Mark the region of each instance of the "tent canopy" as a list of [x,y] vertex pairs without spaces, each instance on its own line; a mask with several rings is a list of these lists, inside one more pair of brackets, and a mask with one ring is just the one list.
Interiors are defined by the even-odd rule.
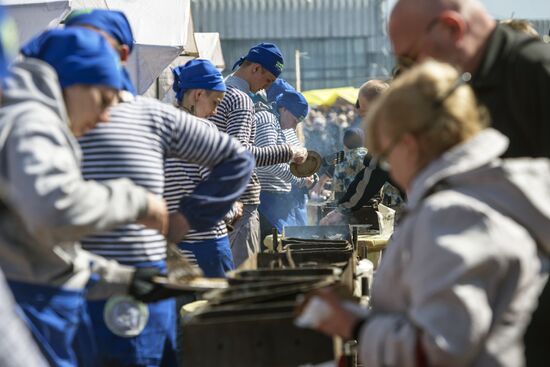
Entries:
[[120,10],[126,14],[132,27],[136,44],[127,66],[132,79],[139,93],[145,92],[159,74],[177,57],[182,54],[187,55],[198,56],[199,52],[195,41],[190,0],[166,0],[158,1],[114,0],[4,0],[3,4],[7,5],[9,12],[15,20],[19,30],[19,38],[21,43],[25,43],[33,36],[49,27],[57,26],[70,10],[86,8],[98,8]]
[[135,1],[121,0],[72,0],[71,9],[92,8],[104,8],[123,11],[127,16],[132,27],[136,44],[128,63],[128,70],[136,86],[138,93],[142,94],[149,88],[159,74],[177,57],[181,54],[192,55],[198,55],[198,51],[194,36],[190,0]]
[[221,73],[225,68],[225,63],[221,46],[220,35],[216,32],[209,32],[207,33],[195,33],[195,38],[199,52],[199,57],[202,59],[206,59],[211,61]]
[[302,93],[310,105],[315,106],[324,106],[329,107],[335,104],[340,103],[346,103],[353,104],[356,102],[358,95],[358,88],[350,87],[344,87],[340,88],[321,89],[302,92]]
[[27,42],[35,35],[50,27],[54,27],[58,25],[61,20],[67,15],[70,10],[70,1],[54,0],[3,0],[2,5],[6,7],[10,15],[15,21],[17,25],[19,41],[21,45]]

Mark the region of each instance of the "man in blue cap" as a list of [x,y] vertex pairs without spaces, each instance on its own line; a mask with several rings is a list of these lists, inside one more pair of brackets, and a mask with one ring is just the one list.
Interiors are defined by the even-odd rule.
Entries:
[[[71,12],[64,22],[66,27],[79,26],[86,27],[100,32],[112,46],[119,56],[122,65],[124,66],[128,60],[131,52],[133,51],[135,41],[133,35],[129,22],[124,13],[115,10],[93,9],[79,9]],[[123,89],[135,95],[136,91],[131,81],[127,70],[123,66],[122,70],[123,76]]]
[[77,329],[85,318],[85,297],[132,293],[138,297],[148,294],[135,286],[144,282],[152,286],[151,278],[134,269],[83,251],[77,241],[84,236],[125,223],[138,222],[159,230],[166,230],[167,212],[164,202],[128,180],[115,180],[103,183],[83,180],[80,171],[81,152],[74,137],[82,135],[100,120],[107,117],[106,108],[115,102],[117,90],[121,87],[120,67],[117,57],[105,40],[96,33],[85,29],[55,29],[46,32],[29,42],[21,51],[26,58],[12,67],[10,76],[6,79],[0,118],[1,154],[0,187],[1,209],[0,232],[0,263],[24,318],[40,348],[51,365],[76,366],[73,340]]
[[[297,204],[295,196],[291,191],[293,187],[309,189],[314,183],[314,177],[298,178],[291,174],[289,164],[283,163],[277,165],[258,167],[257,172],[261,185],[259,212],[262,220],[262,235],[269,233],[270,228],[275,227],[281,234],[284,226],[296,226],[296,208]],[[309,111],[309,106],[303,95],[296,91],[288,84],[275,98],[273,112],[263,111],[256,113],[257,130],[256,145],[262,147],[266,147],[278,144],[286,144],[299,145],[299,141],[291,141],[291,136],[296,136],[294,132],[297,126],[307,115]],[[271,92],[269,96],[274,97]],[[268,223],[263,223],[264,219]]]
[[[28,330],[17,314],[18,311],[12,295],[6,283],[3,273],[0,270],[0,331],[3,335],[0,339],[0,365],[8,367],[33,366],[47,366],[46,362],[41,355]],[[0,7],[0,81],[4,80],[8,74],[8,65],[11,58],[15,56],[16,52],[15,46],[17,43],[15,25],[12,19],[5,15],[2,7]],[[5,209],[0,208],[0,213]]]
[[[220,131],[225,132],[235,137],[248,149],[255,155],[257,167],[291,162],[302,163],[307,158],[307,151],[303,148],[285,144],[266,147],[255,147],[256,126],[253,102],[248,94],[267,88],[278,78],[283,69],[284,61],[280,51],[276,45],[269,43],[261,43],[251,48],[246,56],[240,58],[235,64],[233,68],[238,68],[234,73],[226,79],[227,93],[219,106],[216,114],[209,119],[216,124]],[[230,239],[235,266],[238,266],[251,256],[258,252],[260,248],[260,231],[259,216],[257,208],[260,203],[260,195],[261,187],[257,177],[254,173],[244,194],[240,199],[244,206],[242,218],[236,222],[234,231],[230,233]]]
[[[196,185],[193,190],[178,201],[176,212],[171,213],[168,240],[178,244],[190,228],[203,231],[215,226],[231,208],[234,202],[244,190],[253,169],[253,159],[237,141],[211,128],[195,117],[174,107],[149,98],[122,93],[118,95],[122,103],[110,109],[110,118],[97,126],[79,140],[83,153],[82,171],[85,178],[102,181],[118,177],[128,177],[159,197],[163,195],[165,177],[164,160],[170,156],[211,169],[208,178]],[[102,300],[87,303],[92,320],[99,352],[100,363],[121,366],[155,366],[176,364],[176,335],[177,319],[175,301],[150,298],[147,305],[134,304],[126,308],[115,300]],[[83,247],[92,252],[123,263],[141,268],[153,267],[162,272],[166,271],[166,239],[162,233],[139,226],[125,225],[108,232],[84,238],[81,242]],[[121,18],[120,13],[107,10],[95,10],[69,17],[67,23],[69,28],[91,27],[101,35],[132,34],[129,23]],[[136,322],[135,314],[148,321],[142,324]],[[122,42],[129,43],[129,36]],[[114,324],[108,320],[118,320]]]
[[[303,226],[308,225],[307,205],[309,188],[308,185],[304,185],[300,183],[293,183],[291,191],[292,208],[294,221],[294,225],[299,226]],[[279,77],[270,87],[266,89],[266,98],[272,107],[271,110],[277,116],[275,101],[280,94],[286,90],[295,91],[295,88],[285,80]],[[298,139],[297,132],[297,126],[293,128],[283,128],[283,133],[285,136],[288,143],[295,146],[303,147],[305,145]],[[309,178],[317,182],[318,176],[315,174]]]

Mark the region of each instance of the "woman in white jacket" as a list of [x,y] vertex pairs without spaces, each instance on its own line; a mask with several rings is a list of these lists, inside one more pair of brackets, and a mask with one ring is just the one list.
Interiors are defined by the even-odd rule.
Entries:
[[498,158],[507,148],[508,139],[491,128],[484,129],[486,114],[477,105],[473,92],[456,70],[448,65],[431,61],[421,65],[400,77],[381,98],[368,117],[368,146],[377,158],[388,165],[392,176],[408,193],[408,210],[392,239],[374,281],[372,308],[366,318],[360,318],[342,308],[340,302],[328,291],[322,295],[332,308],[332,315],[318,328],[325,332],[359,340],[360,358],[366,366],[524,366],[522,337],[533,310],[545,276],[543,256],[550,246],[550,216],[548,206],[550,199],[550,166],[547,159],[503,161]]

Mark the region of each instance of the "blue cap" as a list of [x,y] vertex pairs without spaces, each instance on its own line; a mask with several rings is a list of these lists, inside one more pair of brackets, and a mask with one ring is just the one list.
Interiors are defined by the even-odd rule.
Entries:
[[283,107],[290,111],[299,121],[303,120],[307,115],[309,111],[309,107],[307,102],[303,95],[296,91],[285,90],[277,97],[275,102],[277,109]]
[[249,50],[248,54],[246,56],[242,57],[234,64],[233,69],[242,64],[246,60],[255,63],[257,63],[277,77],[283,72],[284,62],[282,53],[276,45],[269,43],[260,43]]
[[8,66],[12,58],[16,55],[17,49],[17,31],[15,23],[12,19],[8,17],[2,7],[0,7],[0,78],[5,77],[8,73]]
[[39,59],[51,65],[57,73],[60,84],[63,88],[76,84],[109,86],[116,89],[121,89],[122,82],[119,58],[107,41],[99,33],[83,28],[76,27],[61,29],[52,29],[44,32],[31,40],[21,49],[21,53],[25,56]]
[[79,25],[86,25],[94,27],[105,32],[118,41],[121,45],[127,45],[132,52],[135,42],[131,27],[127,18],[124,13],[120,11],[100,9],[79,9],[71,12],[65,21],[65,26],[67,27]]
[[295,91],[295,88],[283,79],[282,78],[278,78],[278,79],[274,81],[266,91],[267,100],[271,103],[275,101],[278,96],[286,90]]
[[182,66],[178,66],[172,70],[174,78],[173,90],[176,92],[176,99],[180,103],[185,91],[192,89],[201,89],[225,92],[226,88],[222,75],[210,61],[201,59],[195,59],[189,61]]
[[[123,12],[114,10],[94,9],[79,9],[71,12],[65,21],[65,27],[78,26],[84,26],[86,25],[94,27],[105,32],[115,39],[118,43],[129,47],[130,53],[133,50],[135,41],[133,35],[131,27],[127,18]],[[137,92],[125,67],[121,67],[123,83],[122,89],[126,90],[135,95]]]

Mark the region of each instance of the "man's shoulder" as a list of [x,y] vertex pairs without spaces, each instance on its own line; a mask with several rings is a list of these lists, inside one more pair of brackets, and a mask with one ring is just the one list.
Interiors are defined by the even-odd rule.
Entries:
[[278,120],[276,116],[271,112],[264,110],[255,113],[255,117],[257,122],[257,124],[274,124],[278,122]]
[[507,57],[509,62],[516,65],[533,65],[542,64],[550,66],[550,48],[548,44],[537,38],[525,35],[519,32],[508,30],[504,31],[506,42],[508,45],[508,53]]
[[233,110],[250,110],[254,113],[254,107],[252,99],[244,92],[234,87],[228,86],[225,95],[218,108],[219,112],[224,112],[226,113]]

